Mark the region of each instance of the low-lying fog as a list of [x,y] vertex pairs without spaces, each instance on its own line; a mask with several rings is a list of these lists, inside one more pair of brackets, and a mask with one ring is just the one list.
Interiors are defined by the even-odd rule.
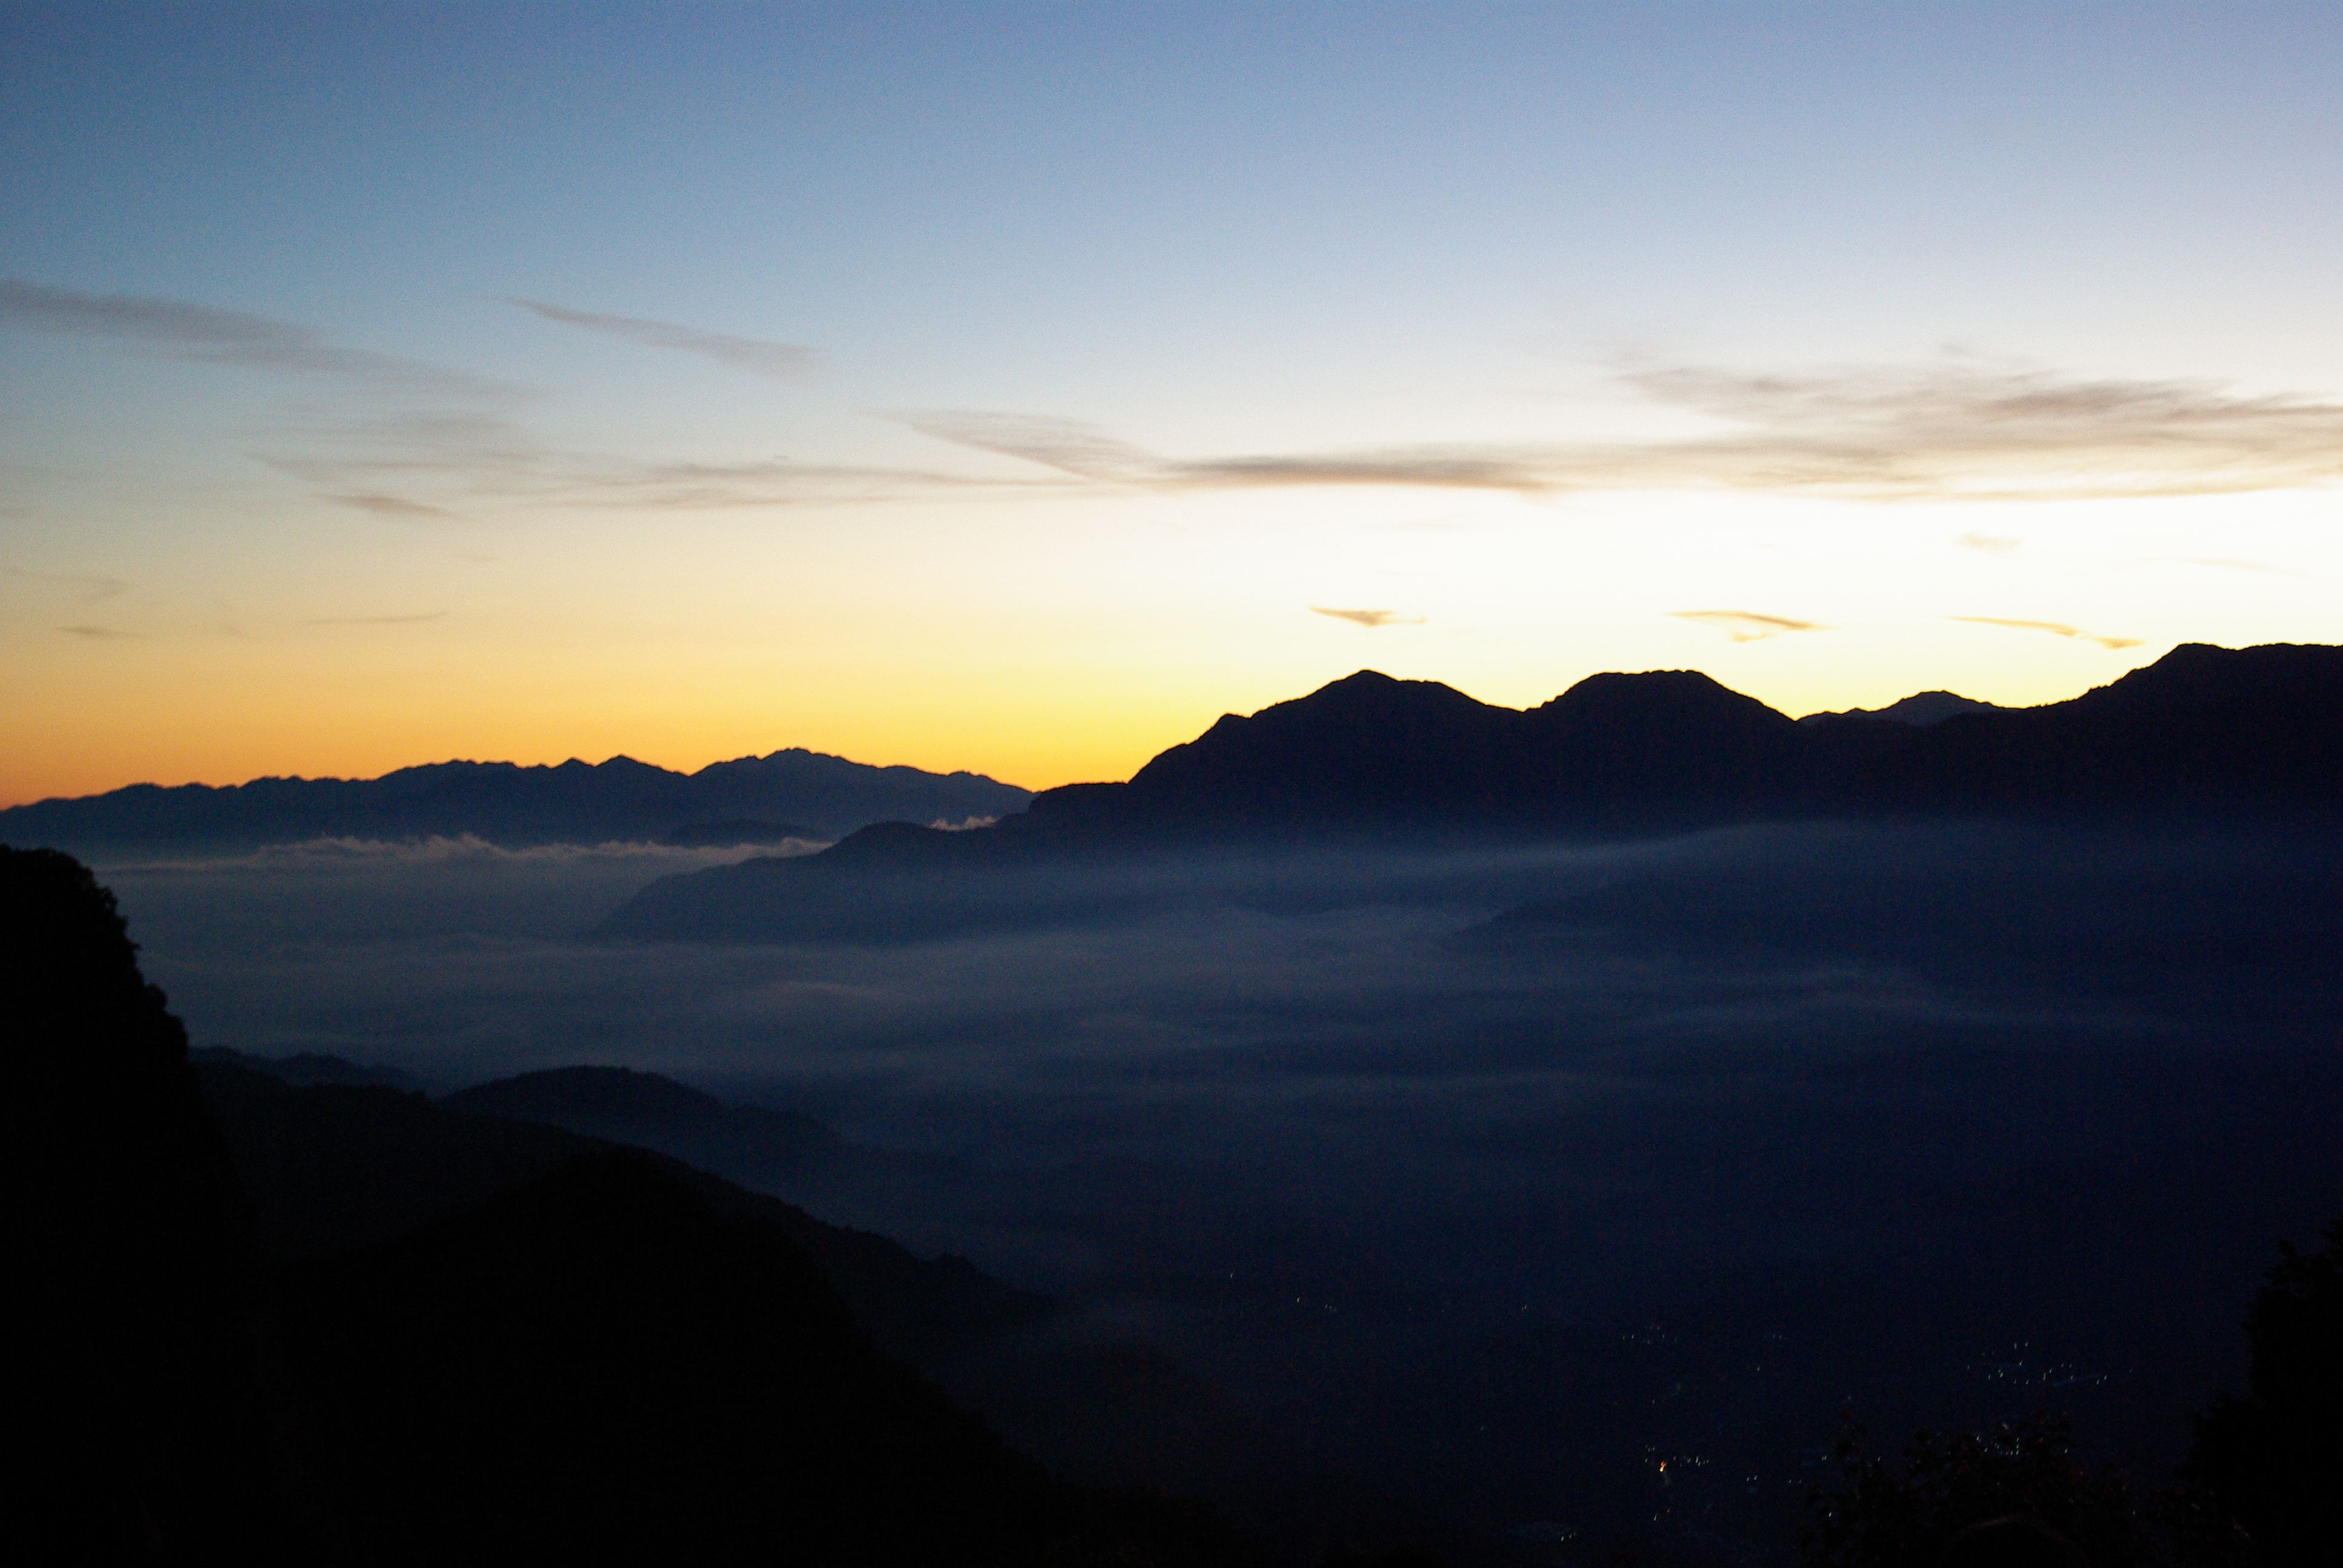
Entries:
[[[540,1066],[611,1062],[661,1071],[724,1096],[812,1111],[858,1143],[920,1154],[783,1196],[1084,1303],[1098,1321],[1141,1332],[1216,1382],[1312,1462],[1366,1474],[1397,1506],[1544,1562],[1650,1527],[1684,1560],[1785,1560],[1795,1512],[1845,1405],[1883,1433],[2066,1407],[2091,1449],[2160,1479],[2186,1444],[2188,1412],[2243,1372],[2241,1312],[2279,1236],[2306,1241],[2343,1201],[2343,1020],[2337,1013],[2338,852],[2325,839],[2106,840],[2010,830],[1809,828],[1441,859],[1341,859],[1148,871],[1145,897],[1064,899],[980,935],[890,945],[613,943],[584,934],[653,878],[739,859],[748,851],[306,845],[226,861],[105,865],[148,966],[201,1045],[339,1053],[447,1088]],[[1127,893],[1139,873],[1065,872]]]

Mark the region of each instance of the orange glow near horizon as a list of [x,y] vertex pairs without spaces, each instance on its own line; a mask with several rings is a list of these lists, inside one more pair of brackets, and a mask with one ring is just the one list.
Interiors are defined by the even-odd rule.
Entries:
[[[624,757],[687,773],[718,761],[797,747],[876,765],[906,765],[938,773],[964,769],[1036,790],[1072,782],[1123,780],[1162,749],[1196,737],[1225,712],[1251,713],[1368,667],[1404,678],[1441,678],[1407,659],[1365,658],[1267,675],[1220,668],[1178,681],[1152,671],[1020,672],[1021,678],[963,669],[956,678],[888,668],[813,691],[801,681],[774,681],[770,699],[739,683],[608,669],[551,681],[480,689],[450,666],[386,680],[382,670],[289,663],[256,686],[190,659],[162,678],[145,661],[18,707],[16,719],[37,744],[12,744],[0,760],[0,805],[101,793],[136,783],[232,785],[267,776],[372,778],[408,766],[455,759],[538,765]],[[2050,687],[2013,678],[1949,682],[1875,669],[1860,689],[1783,670],[1770,682],[1751,682],[1747,669],[1712,669],[1721,682],[1790,713],[1881,704],[1936,685],[2014,706],[2064,699],[2097,681]],[[1557,695],[1586,672],[1518,690],[1462,678],[1444,682],[1496,706],[1530,707]],[[2138,660],[2105,660],[2101,680],[2113,678]]]

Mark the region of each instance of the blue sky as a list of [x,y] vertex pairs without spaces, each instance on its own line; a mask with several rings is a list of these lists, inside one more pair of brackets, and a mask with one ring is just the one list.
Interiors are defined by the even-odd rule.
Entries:
[[2014,702],[2068,696],[2184,641],[2342,640],[2335,479],[2343,476],[2341,14],[2331,6],[309,6],[1,7],[0,603],[11,800],[128,782],[373,770],[434,757],[632,754],[680,766],[791,744],[1046,783],[1120,775],[1210,722],[1369,665],[1527,704],[1600,668],[1693,667],[1791,710],[1879,703],[1926,685]]

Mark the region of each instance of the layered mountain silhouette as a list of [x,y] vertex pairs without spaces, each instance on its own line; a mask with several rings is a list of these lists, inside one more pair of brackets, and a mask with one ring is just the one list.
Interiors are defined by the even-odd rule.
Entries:
[[[6,1060],[17,1318],[12,1412],[30,1447],[15,1467],[11,1525],[46,1561],[114,1563],[736,1562],[1218,1564],[1252,1560],[1225,1528],[1199,1508],[1061,1484],[905,1363],[899,1349],[940,1357],[1014,1331],[1050,1308],[949,1261],[924,1264],[880,1238],[847,1232],[673,1161],[538,1124],[458,1114],[383,1085],[335,1084],[318,1058],[298,1065],[299,1089],[218,1058],[191,1069],[183,1029],[142,975],[110,895],[62,853],[0,849],[0,970],[12,1007]],[[571,1102],[699,1109],[680,1085],[588,1080],[562,1085]]]
[[1879,713],[1819,716],[1803,725],[1694,671],[1596,675],[1526,712],[1483,705],[1435,682],[1395,680],[1368,670],[1247,718],[1226,716],[1199,739],[1161,753],[1126,784],[1047,790],[997,831],[1205,829],[1218,836],[1386,829],[1475,833],[1706,826],[1792,815],[1960,812],[2333,811],[2343,799],[2343,648],[2278,645],[2235,650],[2186,644],[2152,665],[2069,701],[2029,709],[1947,708],[1928,693]]
[[0,841],[85,852],[125,849],[232,849],[327,837],[389,840],[472,836],[502,846],[655,840],[678,845],[772,844],[792,838],[830,840],[874,821],[960,822],[1021,811],[1030,792],[968,771],[939,775],[903,766],[876,767],[795,748],[711,765],[689,775],[618,757],[596,766],[574,759],[554,767],[457,760],[401,769],[373,779],[269,778],[228,787],[136,785],[96,796],[50,799],[0,810]]
[[1061,1475],[1104,1483],[1198,1486],[1264,1462],[1266,1438],[1219,1392],[1151,1346],[1101,1331],[1062,1302],[1001,1283],[957,1256],[921,1259],[886,1236],[827,1222],[768,1193],[824,1189],[824,1175],[890,1177],[889,1162],[920,1159],[847,1145],[825,1125],[803,1116],[725,1102],[656,1074],[612,1067],[572,1067],[527,1073],[458,1091],[437,1100],[357,1081],[363,1069],[327,1078],[321,1058],[266,1059],[212,1050],[199,1066],[206,1098],[252,1195],[257,1231],[270,1253],[300,1260],[385,1241],[623,1144],[663,1157],[653,1163],[724,1216],[770,1231],[801,1251],[879,1349],[920,1372]]
[[757,860],[654,883],[608,919],[614,935],[700,938],[829,936],[882,940],[1014,924],[1045,903],[1068,920],[1106,901],[1123,910],[1182,896],[1176,882],[1160,878],[1076,886],[1066,868],[1112,859],[1175,859],[1233,849],[1447,848],[1587,837],[1636,837],[1785,820],[1983,819],[2077,824],[2330,819],[2343,809],[2343,647],[2273,645],[2235,650],[2184,644],[2156,663],[2068,701],[2024,709],[1993,709],[1944,693],[1923,694],[1885,711],[1792,719],[1691,670],[1596,675],[1525,712],[1482,703],[1443,685],[1363,671],[1249,717],[1225,716],[1202,735],[1158,755],[1127,782],[1051,789],[991,828],[948,834],[905,823],[875,824],[809,859]]
[[1811,725],[1839,719],[1884,719],[1915,727],[1927,727],[1959,713],[2010,711],[1999,705],[1969,699],[1944,689],[1914,694],[1879,709],[1850,709],[1838,712],[1809,714],[1798,719],[1799,724]]

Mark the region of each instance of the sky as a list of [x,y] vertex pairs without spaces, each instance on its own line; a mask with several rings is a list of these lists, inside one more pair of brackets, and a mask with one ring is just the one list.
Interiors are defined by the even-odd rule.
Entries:
[[0,6],[0,804],[154,783],[374,773],[427,760],[629,756],[680,769],[790,746],[1044,786],[1126,776],[1165,745],[1365,667],[1527,707],[1599,670],[1693,668],[1791,713],[1884,704],[1929,688],[2012,704],[2066,699],[2186,643],[2343,642],[2343,12],[2331,5],[390,5]]

